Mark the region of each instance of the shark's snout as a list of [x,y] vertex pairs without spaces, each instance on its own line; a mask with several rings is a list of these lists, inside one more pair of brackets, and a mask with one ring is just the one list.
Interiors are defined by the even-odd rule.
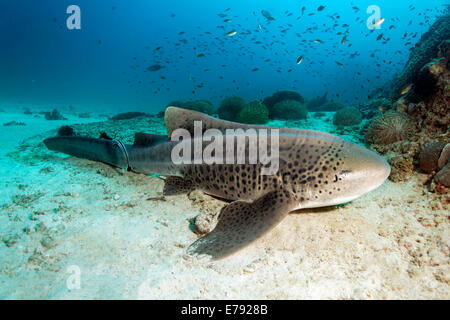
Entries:
[[363,194],[378,188],[390,175],[391,169],[386,160],[381,156],[372,151],[360,146],[354,145],[353,147],[348,149],[346,156],[347,160],[346,165],[348,171],[348,175],[347,179],[350,180],[354,183],[356,192]]

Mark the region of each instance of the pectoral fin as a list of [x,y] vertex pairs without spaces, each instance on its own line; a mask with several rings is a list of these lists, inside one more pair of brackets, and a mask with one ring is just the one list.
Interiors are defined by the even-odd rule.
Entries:
[[218,223],[214,230],[204,237],[193,243],[188,249],[188,254],[205,254],[209,255],[214,259],[221,259],[245,247],[272,229],[298,205],[298,201],[293,193],[283,190],[277,190],[269,193],[251,203],[243,201],[236,201],[224,207],[220,214]]

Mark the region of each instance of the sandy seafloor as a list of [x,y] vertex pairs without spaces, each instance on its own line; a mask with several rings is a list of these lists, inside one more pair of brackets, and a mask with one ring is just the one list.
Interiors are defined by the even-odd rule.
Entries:
[[[378,189],[344,206],[302,211],[290,215],[271,232],[250,246],[227,259],[213,262],[186,256],[185,249],[199,237],[190,230],[190,220],[201,213],[216,217],[224,203],[198,192],[189,195],[167,197],[165,201],[146,200],[162,194],[163,182],[160,178],[124,172],[103,164],[79,159],[48,151],[42,143],[43,139],[54,134],[62,124],[86,124],[75,126],[76,131],[96,135],[104,128],[109,133],[131,141],[134,131],[165,133],[162,120],[157,118],[97,123],[106,119],[95,116],[86,120],[67,113],[68,121],[47,121],[42,116],[24,115],[20,109],[6,108],[0,116],[0,298],[7,299],[323,299],[450,299],[449,245],[450,239],[448,200],[431,193],[422,184],[428,176],[417,173],[407,182],[397,183],[387,181]],[[333,113],[327,113],[323,119],[311,117],[307,121],[289,122],[289,126],[326,131],[337,134],[331,120]],[[71,275],[72,265],[80,270],[80,289],[68,289],[67,280]],[[10,120],[23,121],[26,126],[2,126]],[[343,137],[358,142],[356,133],[349,131]],[[271,125],[287,125],[283,121]]]

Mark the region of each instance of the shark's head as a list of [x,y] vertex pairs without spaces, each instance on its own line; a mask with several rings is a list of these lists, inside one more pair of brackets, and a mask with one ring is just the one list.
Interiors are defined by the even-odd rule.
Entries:
[[[306,207],[315,207],[342,204],[353,200],[379,187],[387,179],[390,174],[391,170],[389,165],[383,157],[361,146],[346,141],[337,152],[329,156],[326,171],[319,175],[320,183],[318,188],[310,189],[309,196],[310,201],[306,203]],[[316,179],[314,183],[316,187],[318,182]]]

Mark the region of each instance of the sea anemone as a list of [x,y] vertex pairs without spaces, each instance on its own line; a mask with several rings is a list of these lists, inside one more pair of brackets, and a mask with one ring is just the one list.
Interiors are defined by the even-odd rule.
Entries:
[[306,106],[302,103],[295,100],[284,100],[274,105],[271,112],[271,118],[275,119],[290,120],[296,120],[307,119],[308,111]]
[[414,125],[407,115],[396,111],[389,111],[378,116],[373,119],[368,127],[366,134],[366,141],[371,144],[386,145],[409,138],[415,131]]
[[259,101],[255,100],[247,104],[241,111],[239,115],[239,122],[249,124],[266,124],[269,120],[269,111],[267,107]]
[[352,107],[346,107],[336,112],[336,113],[333,118],[333,123],[337,126],[341,127],[346,126],[351,126],[360,124],[362,121],[362,116],[361,112],[357,109]]
[[232,96],[232,97],[225,98],[220,105],[218,109],[218,114],[220,118],[224,120],[235,121],[239,121],[239,115],[242,109],[247,105],[245,100],[241,98],[236,96]]

